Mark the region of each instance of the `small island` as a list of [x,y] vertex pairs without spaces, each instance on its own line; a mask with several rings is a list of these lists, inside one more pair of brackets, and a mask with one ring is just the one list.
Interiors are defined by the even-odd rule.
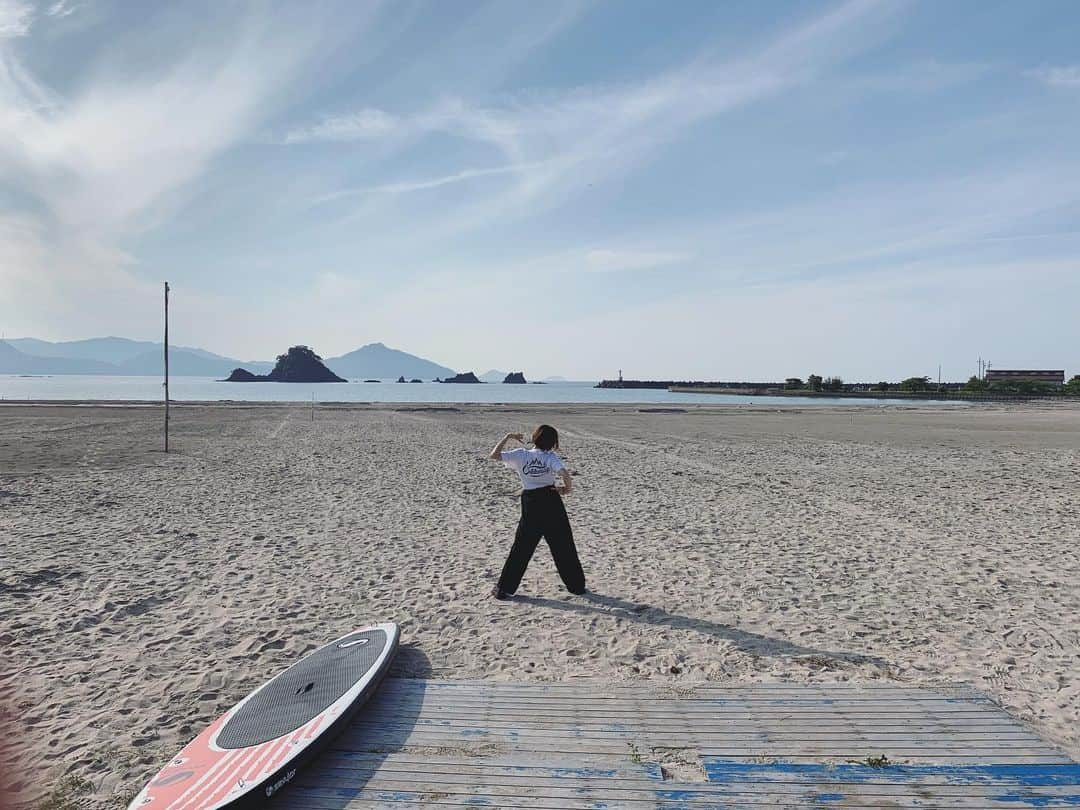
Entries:
[[503,381],[504,384],[526,384],[527,382],[523,372],[512,372],[507,374]]
[[308,346],[293,346],[284,354],[278,356],[274,369],[268,375],[256,375],[242,368],[235,369],[225,381],[230,382],[256,382],[267,381],[271,382],[306,383],[346,382],[346,380],[338,376],[323,364],[322,359]]
[[442,380],[436,378],[436,382],[449,383],[462,383],[479,384],[481,382],[473,372],[468,372],[464,373],[460,373]]

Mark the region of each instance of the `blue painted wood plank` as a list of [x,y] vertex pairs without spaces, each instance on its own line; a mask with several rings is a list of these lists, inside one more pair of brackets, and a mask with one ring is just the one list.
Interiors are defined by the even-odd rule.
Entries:
[[709,781],[716,782],[787,780],[793,778],[809,778],[817,782],[914,782],[931,780],[952,784],[984,784],[1030,786],[1064,785],[1080,787],[1080,764],[1072,763],[1019,765],[1001,764],[941,765],[928,764],[875,767],[863,764],[845,764],[829,765],[790,762],[762,763],[705,758],[701,761]]

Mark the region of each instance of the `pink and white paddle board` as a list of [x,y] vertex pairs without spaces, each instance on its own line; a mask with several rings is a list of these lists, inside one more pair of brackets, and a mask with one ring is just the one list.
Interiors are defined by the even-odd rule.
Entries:
[[223,810],[255,805],[279,793],[294,779],[299,769],[309,762],[350,720],[375,689],[388,668],[398,643],[399,630],[396,624],[388,623],[358,629],[316,650],[267,682],[215,721],[169,762],[132,801],[128,810]]

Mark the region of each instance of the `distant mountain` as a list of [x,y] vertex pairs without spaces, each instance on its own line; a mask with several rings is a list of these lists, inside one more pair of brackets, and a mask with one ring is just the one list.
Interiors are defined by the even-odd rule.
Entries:
[[[170,348],[169,357],[170,374],[180,376],[203,376],[220,377],[229,374],[232,369],[242,366],[257,373],[267,373],[273,368],[273,364],[266,362],[243,363],[237,360],[219,356],[199,350]],[[163,351],[160,347],[155,350],[138,355],[120,364],[116,373],[135,376],[140,375],[155,375],[163,373]]]
[[[35,359],[21,362],[27,370],[0,373],[50,373],[155,376],[163,373],[163,344],[159,342],[140,341],[117,337],[107,337],[73,341],[53,342],[32,338],[20,338],[6,341],[23,354]],[[273,369],[273,362],[259,361],[245,362],[193,347],[170,346],[170,374],[181,376],[224,376],[241,364],[257,373],[265,373]],[[51,359],[64,360],[60,365],[43,361]]]
[[98,361],[55,357],[41,357],[25,353],[4,341],[0,341],[0,374],[118,374],[116,366]]
[[142,341],[110,336],[72,341],[52,342],[31,338],[12,339],[7,341],[25,353],[40,357],[59,357],[71,359],[83,359],[115,364],[123,363],[141,354],[162,350],[162,344],[149,341]]
[[502,383],[508,373],[506,372],[493,369],[479,375],[479,379],[483,382],[488,383]]
[[325,361],[326,365],[338,374],[350,378],[367,379],[365,378],[396,379],[401,376],[431,380],[437,377],[454,376],[454,370],[408,353],[387,347],[381,343],[372,343],[339,357],[329,358]]

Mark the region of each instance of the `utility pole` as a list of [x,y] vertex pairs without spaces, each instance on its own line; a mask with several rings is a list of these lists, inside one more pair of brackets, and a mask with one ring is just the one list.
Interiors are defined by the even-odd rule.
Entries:
[[165,453],[169,453],[169,356],[168,333],[168,318],[169,286],[168,282],[164,282],[164,370],[165,374],[164,385],[165,422],[164,449]]

